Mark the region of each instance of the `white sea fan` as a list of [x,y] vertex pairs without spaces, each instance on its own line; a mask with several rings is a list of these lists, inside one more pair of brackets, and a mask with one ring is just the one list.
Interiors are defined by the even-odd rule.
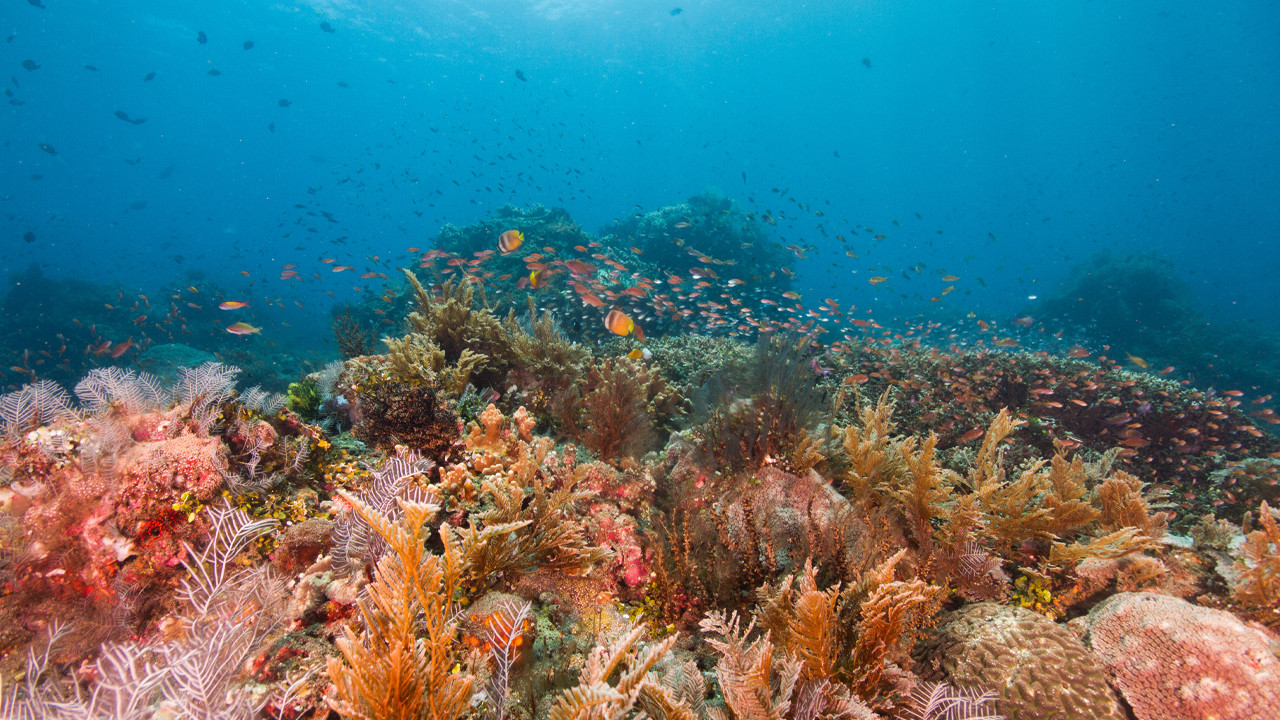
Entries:
[[13,439],[34,428],[62,417],[75,414],[70,395],[59,385],[49,380],[41,380],[32,384],[24,385],[22,389],[0,396],[0,430]]
[[102,414],[115,405],[129,413],[142,412],[160,408],[171,400],[171,393],[158,378],[147,373],[115,367],[91,369],[87,376],[75,386],[75,391],[85,409],[92,414]]
[[996,696],[992,691],[980,692],[956,688],[947,683],[919,682],[910,694],[910,707],[896,716],[901,720],[1005,720],[1005,717],[989,710],[987,704],[995,702]]
[[255,386],[240,393],[239,402],[244,408],[257,411],[263,415],[274,415],[283,408],[287,400],[286,396],[276,393],[270,393],[261,389],[260,386]]
[[212,426],[223,404],[234,396],[235,376],[240,372],[239,368],[214,362],[208,362],[194,368],[184,369],[178,385],[179,396],[182,403],[188,407],[188,412],[202,434],[207,434]]
[[[373,475],[373,483],[358,496],[364,502],[391,520],[400,516],[400,507],[396,501],[397,496],[418,502],[435,503],[439,500],[429,491],[409,491],[407,481],[410,476],[429,472],[435,463],[410,451],[387,459],[379,468],[367,467]],[[350,576],[362,570],[367,565],[375,565],[385,549],[385,542],[362,517],[353,512],[348,512],[335,523],[333,535],[333,565],[336,572]]]

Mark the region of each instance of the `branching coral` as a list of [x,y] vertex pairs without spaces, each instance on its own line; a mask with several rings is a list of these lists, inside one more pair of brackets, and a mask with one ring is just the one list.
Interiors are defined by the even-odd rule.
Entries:
[[343,715],[364,720],[447,720],[460,716],[469,704],[475,678],[468,672],[455,672],[461,659],[454,650],[457,626],[453,619],[453,609],[465,567],[463,556],[449,533],[442,531],[443,554],[437,555],[425,551],[427,521],[440,509],[432,504],[399,500],[403,516],[396,522],[352,495],[341,494],[359,516],[375,530],[388,547],[367,590],[367,597],[359,602],[365,629],[362,637],[347,627],[336,643],[344,659],[329,658],[327,671],[336,689],[329,706]]
[[624,358],[610,359],[600,362],[588,372],[587,383],[594,388],[585,396],[582,439],[585,446],[599,454],[602,459],[613,460],[621,456],[633,457],[648,449],[654,439],[651,415],[648,411],[649,387],[654,380],[644,366]]
[[400,378],[445,387],[458,394],[469,380],[480,386],[494,386],[501,380],[511,356],[506,332],[489,307],[481,289],[478,307],[475,286],[460,279],[446,281],[441,287],[441,296],[435,299],[410,270],[405,268],[404,273],[415,293],[418,308],[408,316],[408,320],[413,332],[399,340],[383,339],[389,348],[392,365]]
[[[1258,514],[1258,529],[1248,533],[1240,550],[1241,577],[1232,589],[1235,600],[1248,607],[1274,609],[1280,607],[1280,525],[1277,521],[1277,513],[1263,501]],[[1272,616],[1272,625],[1280,622]]]
[[[703,392],[704,398],[699,404],[706,405],[710,416],[701,431],[702,447],[710,461],[734,471],[749,470],[773,458],[792,454],[801,444],[820,418],[825,406],[824,395],[816,383],[817,378],[805,355],[811,339],[762,337],[757,344],[754,358],[747,368],[728,368],[722,375],[712,379]],[[732,389],[735,383],[742,383],[736,390]]]
[[[637,652],[632,649],[645,633],[645,626],[638,625],[609,646],[599,646],[589,654],[578,685],[564,692],[552,706],[549,716],[550,720],[620,720],[627,717],[638,702],[657,720],[694,720],[692,713],[684,702],[648,677],[654,666],[667,655],[679,637],[674,635],[654,643]],[[608,680],[616,674],[618,679],[611,684]]]

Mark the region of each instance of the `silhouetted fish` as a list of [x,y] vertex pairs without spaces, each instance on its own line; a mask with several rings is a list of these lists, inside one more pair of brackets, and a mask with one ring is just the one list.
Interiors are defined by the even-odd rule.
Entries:
[[23,236],[24,241],[28,243],[34,242],[36,238],[35,234],[31,231],[27,231]]
[[143,82],[148,82],[152,80],[156,77],[156,72],[150,72],[144,77]]
[[323,32],[332,34],[335,33],[335,29],[326,21],[320,23],[319,27]]
[[204,31],[198,31],[197,38],[197,42],[202,45],[208,44],[208,37]]
[[866,57],[861,59],[861,64],[867,69],[871,69],[872,65],[870,59]]
[[45,143],[39,143],[38,145],[42,150],[51,155],[59,155],[58,151],[52,145]]
[[171,163],[171,164],[162,170],[157,177],[160,179],[166,179],[170,177],[175,167],[175,163]]
[[670,13],[671,16],[675,16],[680,14],[683,13],[682,8],[676,7],[671,10]]
[[278,105],[283,108],[287,108],[292,104],[290,100],[282,98],[278,101]]
[[527,82],[527,78],[521,69],[515,70],[515,75],[519,80]]
[[253,48],[255,44],[253,40],[246,40],[243,44],[243,50],[249,50]]
[[96,66],[89,64],[85,64],[84,67],[87,70],[93,72],[98,72],[99,70]]
[[213,68],[208,71],[208,75],[216,77],[222,74],[220,70]]
[[33,71],[38,69],[42,67],[30,59],[26,59],[22,61],[22,67],[29,71]]
[[115,117],[135,125],[139,125],[144,123],[148,120],[145,118],[132,118],[125,112],[121,110],[118,110],[114,112]]
[[33,6],[42,9],[46,9],[46,6],[42,2],[42,0],[28,0],[28,3]]

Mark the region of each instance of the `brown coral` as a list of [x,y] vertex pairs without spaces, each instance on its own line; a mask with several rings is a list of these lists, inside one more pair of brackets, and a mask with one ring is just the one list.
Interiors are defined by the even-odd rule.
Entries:
[[971,604],[943,616],[937,629],[928,635],[916,648],[917,670],[925,679],[942,680],[958,686],[991,688],[1000,693],[995,706],[1011,720],[1123,720],[1127,717],[1107,682],[1105,670],[1067,628],[1023,608],[986,603]]

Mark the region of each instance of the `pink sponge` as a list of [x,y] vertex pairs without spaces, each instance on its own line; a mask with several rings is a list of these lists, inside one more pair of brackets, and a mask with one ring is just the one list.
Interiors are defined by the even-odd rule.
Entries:
[[1121,593],[1106,600],[1080,621],[1086,633],[1085,641],[1110,672],[1114,682],[1140,720],[1273,720],[1280,716],[1280,661],[1268,646],[1274,639],[1263,629],[1251,627],[1227,612],[1196,606],[1178,598],[1150,593]]

